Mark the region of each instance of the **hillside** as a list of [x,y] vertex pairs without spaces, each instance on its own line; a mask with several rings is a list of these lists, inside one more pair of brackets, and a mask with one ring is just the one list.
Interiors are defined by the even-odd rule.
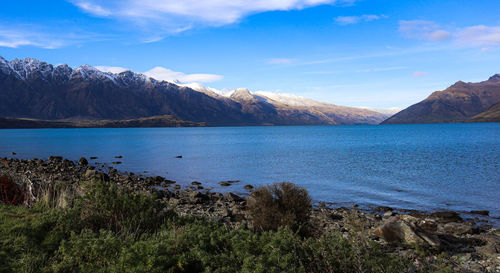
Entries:
[[467,122],[500,122],[500,103],[496,103],[491,107],[487,110],[478,114],[467,120]]
[[401,111],[381,123],[383,124],[412,123],[444,123],[463,122],[476,115],[486,110],[494,104],[500,101],[500,74],[496,74],[485,81],[474,83],[467,83],[460,81],[451,86],[445,90],[432,93],[428,98]]
[[74,69],[65,64],[56,66],[31,58],[8,61],[0,56],[0,117],[50,120],[59,120],[70,119],[74,121],[134,119],[155,116],[172,115],[185,121],[204,122],[213,125],[310,125],[378,123],[385,119],[386,115],[369,110],[323,103],[300,105],[288,104],[252,93],[245,89],[239,89],[233,92],[231,96],[222,96],[210,91],[201,91],[166,81],[158,81],[142,74],[126,71],[117,74],[101,71],[89,65],[84,65]]
[[43,120],[20,118],[0,118],[0,129],[39,128],[121,128],[144,127],[203,127],[208,125],[204,123],[196,123],[182,120],[172,116],[152,116],[152,117],[124,120],[106,120],[84,121],[79,121]]

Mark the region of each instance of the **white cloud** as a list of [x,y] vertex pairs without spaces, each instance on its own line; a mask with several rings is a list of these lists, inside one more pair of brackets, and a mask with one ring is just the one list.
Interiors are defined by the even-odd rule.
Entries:
[[427,40],[436,41],[442,41],[450,39],[452,35],[448,32],[441,29],[439,25],[431,21],[419,20],[411,20],[407,21],[403,20],[399,22],[399,32],[405,36],[409,38],[423,39]]
[[[199,83],[202,83],[218,81],[223,79],[223,76],[214,74],[187,74],[180,72],[175,71],[159,66],[157,66],[145,72],[141,73],[157,80],[161,80],[183,84],[192,84],[199,85]],[[101,71],[106,72],[115,73],[120,73],[129,70],[129,69],[121,67],[105,66],[95,66],[95,68]]]
[[335,22],[340,25],[344,25],[355,24],[361,22],[368,22],[381,19],[383,18],[387,18],[387,16],[383,15],[363,15],[359,16],[339,16],[335,18]]
[[464,28],[459,30],[456,34],[456,42],[463,45],[482,46],[500,46],[500,26],[491,27],[480,25],[477,26],[473,26]]
[[229,1],[219,0],[125,0],[110,0],[106,1],[94,0],[68,0],[82,10],[95,16],[110,17],[133,20],[146,25],[165,28],[171,31],[175,30],[178,32],[187,26],[196,25],[204,25],[217,26],[234,23],[251,14],[270,11],[282,11],[298,9],[302,9],[323,4],[352,3],[354,0],[256,0],[252,1],[244,0],[233,0]]
[[143,73],[144,74],[155,79],[160,80],[183,83],[204,82],[212,82],[222,80],[224,76],[213,74],[186,74],[181,72],[177,72],[166,68],[157,66],[150,70]]
[[108,72],[118,74],[116,73],[120,73],[128,70],[130,70],[122,67],[100,66],[95,66],[95,68],[103,72]]
[[267,63],[270,64],[290,64],[296,61],[296,59],[290,58],[274,58],[267,60]]
[[500,46],[500,26],[488,26],[480,25],[461,28],[455,28],[451,30],[443,30],[441,26],[432,21],[416,20],[412,20],[410,21],[399,21],[399,30],[401,34],[409,38],[421,39],[436,42],[451,40],[455,45],[470,47],[482,47],[483,52],[484,51],[488,50],[488,47],[496,47]]
[[417,78],[420,77],[424,76],[428,74],[428,72],[416,71],[418,72],[414,72],[413,75],[413,77]]

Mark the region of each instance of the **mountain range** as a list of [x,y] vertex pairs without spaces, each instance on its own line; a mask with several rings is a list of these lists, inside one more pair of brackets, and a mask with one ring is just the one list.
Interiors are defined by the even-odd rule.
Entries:
[[74,69],[65,64],[55,66],[32,58],[7,60],[0,56],[0,117],[37,119],[49,121],[76,122],[102,120],[127,120],[169,115],[181,120],[218,126],[225,125],[327,125],[350,124],[377,124],[386,119],[388,115],[365,109],[333,105],[296,96],[263,92],[251,92],[246,89],[238,89],[223,93],[199,86],[182,85],[165,81],[160,81],[142,74],[129,71],[118,73],[103,72],[89,65],[83,65]]
[[498,122],[498,105],[487,114],[480,115],[482,112],[486,111],[495,104],[500,102],[500,74],[496,74],[485,81],[475,83],[459,81],[442,91],[436,91],[424,100],[405,109],[397,113],[386,120],[381,124],[416,123],[447,123],[472,121],[479,122],[495,122],[495,113]]

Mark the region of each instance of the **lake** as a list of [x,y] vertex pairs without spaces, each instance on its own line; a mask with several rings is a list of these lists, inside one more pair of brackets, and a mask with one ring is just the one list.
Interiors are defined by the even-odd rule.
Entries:
[[[449,209],[458,211],[489,210],[494,217],[500,217],[500,123],[471,124],[390,125],[255,127],[166,128],[86,129],[42,129],[0,130],[0,157],[10,157],[10,152],[16,152],[18,158],[47,158],[51,155],[60,155],[75,161],[82,157],[98,156],[97,162],[102,162],[112,166],[111,161],[122,161],[121,165],[114,165],[117,169],[150,175],[160,175],[186,186],[193,181],[201,181],[205,187],[218,191],[246,192],[242,187],[247,184],[260,185],[280,181],[289,181],[306,187],[314,199],[346,205],[352,204],[389,206],[412,209],[427,210]],[[230,187],[222,187],[217,183],[226,180],[241,180]],[[123,158],[115,159],[120,154]]]

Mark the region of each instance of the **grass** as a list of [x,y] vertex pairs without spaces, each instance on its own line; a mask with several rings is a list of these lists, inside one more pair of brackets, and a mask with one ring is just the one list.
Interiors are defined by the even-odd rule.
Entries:
[[281,227],[276,230],[256,232],[250,230],[229,228],[222,224],[186,217],[179,217],[158,203],[154,196],[122,190],[109,183],[98,182],[85,185],[83,195],[77,198],[74,206],[63,208],[40,205],[30,208],[0,204],[0,272],[409,272],[410,262],[388,253],[377,243],[364,244],[361,248],[355,241],[344,239],[341,234],[330,233],[318,238],[301,236],[289,227]]

